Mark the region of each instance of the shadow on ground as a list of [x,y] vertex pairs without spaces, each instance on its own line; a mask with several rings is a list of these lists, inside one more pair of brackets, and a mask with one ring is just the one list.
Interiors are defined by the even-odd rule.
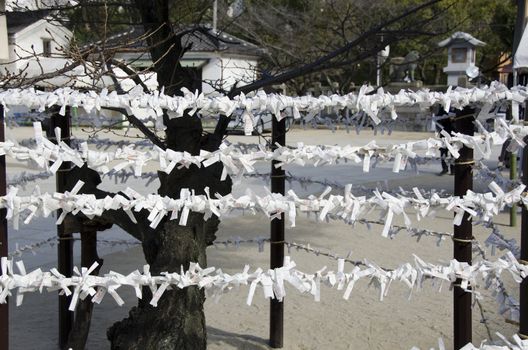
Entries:
[[207,327],[208,345],[221,346],[229,346],[237,349],[246,350],[267,350],[271,348],[267,344],[268,340],[255,336],[248,334],[243,334],[232,332],[228,332],[217,328],[211,327]]

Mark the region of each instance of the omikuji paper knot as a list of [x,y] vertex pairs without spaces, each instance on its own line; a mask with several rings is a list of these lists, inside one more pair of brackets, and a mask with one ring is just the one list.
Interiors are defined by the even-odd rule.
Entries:
[[481,135],[471,136],[459,134],[450,135],[442,130],[442,137],[432,138],[388,146],[378,146],[373,140],[364,146],[316,146],[299,143],[296,148],[279,146],[273,151],[267,151],[262,148],[256,151],[242,152],[239,146],[222,144],[217,151],[211,152],[202,150],[198,156],[169,149],[163,150],[157,147],[149,151],[141,151],[136,149],[134,144],[119,147],[113,151],[98,151],[90,150],[86,142],[80,144],[80,151],[76,150],[62,142],[55,144],[44,137],[40,123],[34,123],[36,148],[25,147],[9,141],[0,144],[0,155],[4,154],[21,161],[29,161],[44,169],[54,173],[63,162],[70,161],[80,168],[83,164],[106,175],[109,171],[118,172],[126,168],[131,168],[135,177],[142,176],[144,165],[153,162],[157,162],[161,171],[169,173],[174,169],[187,168],[191,166],[208,167],[217,162],[222,162],[224,169],[220,180],[225,180],[228,174],[239,177],[245,173],[255,171],[254,164],[259,161],[278,161],[278,166],[289,164],[304,166],[312,165],[317,166],[330,165],[348,162],[362,164],[364,172],[369,172],[372,159],[383,162],[393,161],[393,172],[404,170],[409,162],[418,160],[420,152],[428,157],[433,156],[443,147],[447,147],[454,158],[459,158],[459,148],[466,146],[475,150],[477,158],[488,159],[491,155],[491,146],[502,143],[508,138],[515,140],[516,148],[524,145],[522,140],[528,133],[528,126],[510,125],[501,119],[493,133],[487,132]]
[[[41,111],[53,105],[61,106],[60,114],[64,115],[66,106],[81,107],[88,113],[94,109],[99,110],[106,107],[134,110],[141,109],[154,112],[159,121],[165,109],[170,119],[184,117],[186,110],[191,117],[199,111],[199,115],[205,117],[214,117],[220,114],[230,116],[236,111],[241,113],[245,132],[250,132],[253,128],[253,113],[269,112],[280,121],[287,114],[296,119],[301,118],[301,113],[312,115],[326,109],[340,110],[347,109],[354,113],[364,110],[376,125],[381,122],[381,112],[385,111],[393,120],[397,118],[395,110],[398,107],[418,104],[423,107],[428,107],[440,102],[448,112],[451,107],[461,109],[469,104],[480,103],[489,105],[504,99],[512,101],[514,122],[519,121],[516,117],[518,105],[527,99],[528,93],[526,87],[516,86],[510,90],[502,84],[493,81],[490,86],[467,88],[448,88],[446,92],[435,92],[423,89],[415,92],[402,90],[397,94],[390,94],[381,89],[374,94],[369,94],[374,89],[369,86],[362,86],[357,94],[322,96],[317,97],[309,96],[294,97],[275,94],[266,94],[262,90],[251,96],[241,94],[231,99],[225,96],[206,96],[200,93],[182,89],[183,96],[165,96],[163,89],[149,94],[142,92],[140,86],[122,95],[103,89],[100,93],[76,91],[70,88],[62,88],[49,92],[37,91],[33,89],[9,89],[0,92],[0,103],[6,107],[20,105]],[[140,113],[146,116],[151,113]]]
[[293,228],[297,215],[297,211],[317,214],[320,220],[339,219],[352,224],[363,218],[364,215],[376,209],[381,210],[385,221],[383,236],[388,236],[394,215],[402,216],[407,227],[412,226],[407,211],[413,210],[418,218],[426,217],[433,208],[442,208],[456,213],[453,223],[460,224],[464,212],[488,222],[504,208],[518,202],[528,205],[528,199],[523,193],[525,186],[521,185],[508,192],[504,192],[493,182],[489,185],[495,193],[490,192],[482,194],[469,191],[462,197],[441,197],[436,193],[432,193],[430,198],[425,198],[416,189],[414,198],[402,195],[395,196],[385,192],[374,191],[372,197],[356,196],[351,192],[352,186],[346,186],[343,195],[333,195],[329,186],[318,198],[312,195],[307,198],[299,198],[292,189],[285,195],[270,193],[265,196],[257,196],[249,192],[243,196],[236,198],[230,194],[225,196],[210,196],[208,188],[205,195],[197,195],[187,189],[182,189],[179,198],[175,199],[165,196],[151,194],[144,196],[129,188],[124,191],[127,198],[119,194],[98,199],[94,195],[77,193],[82,189],[83,182],[78,182],[71,192],[47,194],[41,194],[37,186],[34,196],[18,196],[18,188],[10,186],[6,195],[0,198],[0,208],[7,208],[7,219],[12,221],[16,230],[21,215],[29,213],[23,222],[28,223],[36,216],[48,217],[53,211],[60,209],[63,211],[56,223],[60,223],[69,212],[74,215],[80,212],[89,217],[100,216],[106,210],[124,210],[135,223],[132,211],[146,210],[150,212],[148,219],[154,229],[167,214],[171,220],[179,219],[180,225],[185,225],[190,212],[204,213],[206,218],[213,214],[220,217],[234,210],[246,210],[255,214],[258,209],[271,219],[278,218],[283,212]]
[[100,302],[106,293],[110,293],[119,306],[124,302],[117,292],[122,285],[134,288],[137,297],[141,298],[141,287],[148,286],[154,294],[149,304],[155,306],[168,288],[186,288],[193,285],[203,288],[208,296],[217,299],[233,287],[250,285],[246,302],[250,305],[257,287],[262,287],[265,298],[275,298],[281,300],[286,294],[286,282],[302,293],[311,294],[317,302],[321,297],[321,286],[335,287],[339,290],[345,289],[343,297],[348,300],[355,283],[363,279],[376,286],[380,293],[380,301],[387,296],[392,282],[400,282],[411,290],[421,286],[424,279],[437,279],[441,281],[453,282],[457,279],[461,279],[462,288],[468,288],[470,284],[478,297],[476,289],[480,281],[489,288],[493,288],[494,284],[488,282],[508,271],[519,284],[528,272],[528,266],[519,263],[511,253],[495,261],[483,260],[471,265],[453,260],[447,265],[437,265],[426,262],[415,256],[414,264],[406,263],[392,270],[385,270],[370,261],[364,261],[365,269],[355,265],[350,272],[346,272],[343,259],[338,260],[337,271],[329,270],[325,267],[313,273],[305,273],[296,269],[296,264],[287,256],[284,261],[284,266],[275,269],[265,270],[259,268],[251,272],[247,264],[241,273],[231,275],[213,267],[203,269],[199,264],[191,263],[187,271],[164,273],[159,276],[151,276],[149,266],[145,265],[142,273],[135,271],[126,276],[112,271],[102,276],[95,276],[91,274],[98,266],[95,262],[90,268],[74,269],[75,275],[67,278],[53,269],[49,273],[38,269],[27,273],[21,260],[15,264],[20,273],[15,272],[12,260],[1,257],[0,296],[0,303],[4,303],[16,290],[17,296],[17,305],[22,304],[24,293],[60,290],[67,295],[73,295],[69,310],[74,310],[76,303],[90,295],[93,302]]

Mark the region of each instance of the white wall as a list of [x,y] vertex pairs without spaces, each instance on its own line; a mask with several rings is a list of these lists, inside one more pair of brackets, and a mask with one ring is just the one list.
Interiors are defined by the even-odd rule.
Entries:
[[[0,59],[6,59],[9,57],[8,54],[8,38],[7,33],[6,16],[0,14]],[[0,0],[0,12],[5,12],[5,0]]]
[[244,85],[255,80],[257,76],[256,71],[257,61],[253,59],[219,57],[210,59],[208,63],[202,68],[202,78],[204,81],[202,84],[202,92],[205,94],[211,93],[215,91],[211,85],[211,81],[216,84],[221,85],[224,90],[228,90],[238,81],[240,81],[239,85]]
[[215,58],[211,58],[208,63],[203,66],[202,71],[202,92],[205,94],[211,93],[215,91],[211,84],[211,80],[213,83],[221,80],[223,71],[222,66],[222,62],[221,58],[217,57]]
[[224,82],[225,86],[230,87],[238,81],[240,86],[245,85],[256,80],[257,75],[256,73],[257,61],[255,60],[243,59],[223,58],[224,70]]
[[[45,20],[41,20],[24,29],[20,32],[15,34],[13,38],[15,42],[13,46],[19,56],[24,57],[30,56],[33,49],[37,55],[41,55],[43,52],[43,40],[51,40],[51,51],[52,57],[63,54],[61,47],[67,49],[69,45],[69,39],[72,35],[70,31],[63,27],[49,22]],[[11,59],[15,59],[17,57],[11,57]],[[20,67],[22,63],[17,66]]]
[[[64,27],[53,24],[45,20],[41,20],[33,24],[14,34],[10,37],[9,50],[9,61],[18,61],[14,64],[6,65],[6,60],[0,60],[0,74],[4,74],[6,68],[13,72],[23,69],[30,60],[30,63],[36,62],[33,52],[40,56],[43,52],[43,39],[51,40],[51,53],[52,57],[56,57],[62,54],[62,48],[68,48],[72,33]],[[59,57],[53,60],[47,59],[42,59],[42,64],[44,71],[52,71],[63,65],[67,62]],[[40,66],[38,70],[40,73]]]

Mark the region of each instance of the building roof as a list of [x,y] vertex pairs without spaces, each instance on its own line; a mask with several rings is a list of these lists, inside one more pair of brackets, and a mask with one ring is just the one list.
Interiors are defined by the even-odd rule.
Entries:
[[448,38],[438,43],[439,48],[440,47],[445,47],[451,44],[451,43],[462,42],[466,42],[471,44],[475,46],[483,46],[487,44],[475,38],[471,35],[467,33],[458,31],[454,33]]
[[[238,54],[252,56],[262,56],[266,51],[256,45],[227,33],[210,28],[202,27],[196,30],[184,29],[189,32],[182,36],[182,42],[183,46],[191,45],[190,52],[223,52],[233,54]],[[118,52],[120,47],[133,47],[138,48],[147,46],[145,38],[146,36],[143,26],[137,25],[127,31],[118,33],[108,38],[105,42],[105,48],[116,48]],[[103,43],[100,41],[86,46]]]
[[6,18],[8,34],[11,35],[17,33],[40,20],[45,18],[49,15],[49,11],[37,11],[33,12],[6,12]]
[[47,9],[51,9],[63,6],[73,6],[78,4],[78,2],[74,0],[5,0],[5,7],[6,11],[38,11]]

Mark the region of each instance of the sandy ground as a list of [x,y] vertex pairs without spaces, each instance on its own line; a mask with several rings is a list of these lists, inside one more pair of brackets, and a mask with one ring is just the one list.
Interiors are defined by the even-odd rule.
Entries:
[[[363,281],[356,285],[350,299],[346,302],[342,297],[342,292],[323,287],[321,301],[317,304],[310,295],[301,295],[290,287],[285,301],[285,349],[409,349],[413,346],[427,349],[437,344],[437,338],[443,337],[448,349],[452,348],[452,294],[445,285],[441,291],[428,285],[422,290],[413,292],[411,300],[406,286],[394,284],[383,302],[379,302],[379,290]],[[286,228],[286,239],[346,255],[350,250],[354,259],[367,259],[387,268],[393,268],[404,262],[412,262],[414,253],[431,262],[448,261],[452,255],[452,242],[445,242],[438,246],[433,238],[425,238],[418,242],[402,231],[394,240],[381,237],[381,226],[372,226],[370,231],[364,225],[349,226],[339,222],[319,223],[300,215],[295,228]],[[207,320],[209,349],[268,349],[268,302],[257,290],[252,307],[245,304],[247,287],[227,293],[218,303],[208,300],[205,306]],[[436,177],[440,164],[425,165],[419,174],[409,171],[398,174],[391,173],[391,165],[387,163],[364,175],[358,166],[346,165],[318,168],[288,167],[288,171],[296,175],[375,187],[434,188],[453,191],[453,176]],[[10,341],[12,349],[57,349],[57,297],[55,293],[27,294],[21,307],[10,306]],[[365,144],[374,137],[380,145],[419,139],[431,136],[425,133],[396,132],[391,135],[374,135],[369,130],[360,134],[322,130],[293,130],[288,136],[288,142],[294,144],[300,141],[310,144]],[[96,307],[87,349],[109,349],[105,331],[111,324],[123,318],[135,303],[133,291],[123,287],[120,294],[127,303],[121,308],[109,297]],[[240,271],[245,264],[266,268],[269,264],[269,244],[263,253],[258,253],[257,245],[243,245],[239,247],[209,247],[208,264],[230,272]],[[264,216],[232,215],[222,221],[218,235],[219,240],[238,236],[242,237],[269,236],[269,222]],[[103,271],[113,270],[126,273],[143,266],[144,260],[140,248],[130,248],[101,246],[100,251],[104,259]],[[53,235],[55,231],[52,218],[36,220],[17,231],[10,229],[10,246],[40,241]],[[492,332],[498,331],[509,337],[517,330],[497,313],[497,306],[488,292],[483,291],[484,317]],[[335,270],[336,261],[292,249],[289,254],[302,271],[314,272],[325,266]],[[56,265],[55,247],[42,247],[35,255],[25,254],[22,258],[30,269],[40,266],[50,268]],[[452,213],[438,212],[436,218],[413,223],[417,226],[442,231],[452,231]],[[473,337],[475,344],[489,338],[479,310],[474,308]],[[258,192],[267,184],[260,179],[246,179],[234,188],[235,195],[241,194],[248,188]],[[508,217],[504,213],[495,219],[505,236],[518,238],[519,229],[507,227]],[[143,193],[155,192],[156,183],[146,187],[143,181],[135,179],[126,184]],[[303,189],[296,183],[292,183],[294,190],[303,195],[322,192],[323,187],[316,184]],[[117,228],[99,234],[101,238],[114,239],[129,238]],[[16,128],[9,132],[18,139],[29,137],[32,131],[28,128]],[[9,174],[13,175],[25,169],[24,165],[9,160]],[[258,142],[256,137],[232,136],[228,139],[233,142]],[[490,231],[476,225],[475,236],[483,241]],[[38,183],[44,191],[52,191],[54,185],[52,179]],[[517,286],[506,277],[507,288],[517,297]],[[113,190],[127,186],[106,181],[104,186]],[[261,164],[257,170],[267,172],[270,164]],[[476,183],[476,188],[484,191],[486,184]],[[496,157],[487,164],[496,165]]]

